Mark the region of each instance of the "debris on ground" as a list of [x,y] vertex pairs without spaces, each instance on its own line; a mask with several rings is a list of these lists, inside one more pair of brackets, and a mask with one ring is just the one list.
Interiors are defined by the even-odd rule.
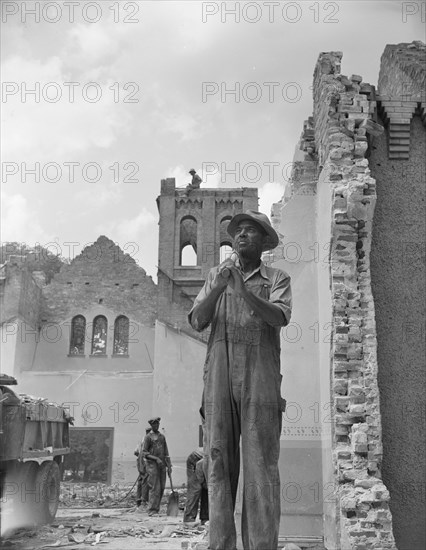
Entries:
[[184,523],[182,514],[177,518],[168,518],[165,514],[165,503],[164,511],[156,517],[149,517],[146,508],[138,507],[123,509],[103,509],[94,511],[86,508],[73,509],[77,515],[81,510],[82,516],[74,517],[61,517],[67,513],[67,509],[60,509],[58,518],[50,525],[39,526],[36,530],[28,528],[15,531],[9,540],[10,548],[36,550],[62,547],[85,550],[101,544],[107,550],[121,550],[125,548],[153,548],[157,550],[168,548],[182,549],[181,548],[195,549],[198,543],[206,542],[208,538],[208,524],[202,525],[198,522]]
[[[117,483],[110,485],[99,482],[95,483],[61,482],[60,506],[70,508],[94,508],[103,506],[106,508],[119,508],[136,506],[136,487],[131,483],[121,484]],[[179,494],[179,509],[183,511],[186,501],[186,488],[175,489],[175,493]],[[163,495],[162,504],[167,504],[171,490],[166,490]]]

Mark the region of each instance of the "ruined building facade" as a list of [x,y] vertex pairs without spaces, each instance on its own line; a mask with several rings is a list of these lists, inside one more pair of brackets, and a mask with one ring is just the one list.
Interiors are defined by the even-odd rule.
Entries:
[[[302,410],[312,410],[311,429],[317,420],[321,432],[324,542],[326,547],[365,550],[373,548],[419,549],[425,547],[425,452],[423,444],[425,437],[424,397],[425,385],[425,153],[426,149],[425,126],[425,44],[388,45],[383,53],[378,88],[362,81],[362,76],[353,75],[349,78],[341,74],[341,52],[320,54],[314,73],[314,116],[305,122],[294,165],[291,187],[281,202],[273,207],[274,226],[285,236],[280,246],[268,259],[275,265],[280,265],[292,275],[295,306],[292,322],[302,333],[298,340],[290,332],[284,345],[287,362],[284,370],[296,378],[297,369],[303,368],[311,376],[297,381],[303,385],[303,396],[295,383],[293,389],[303,404]],[[307,398],[316,383],[319,387],[317,407]],[[299,439],[301,449],[306,437],[301,428]],[[305,336],[311,330],[314,344]],[[302,294],[305,287],[309,300]]]
[[[377,86],[363,82],[361,75],[344,76],[341,72],[341,52],[320,53],[314,72],[312,116],[305,122],[294,161],[291,184],[272,211],[272,223],[282,237],[278,248],[265,256],[265,261],[288,272],[292,278],[294,308],[291,323],[282,330],[282,395],[288,400],[282,428],[280,463],[281,487],[281,542],[292,540],[301,547],[334,550],[422,550],[425,546],[425,450],[424,396],[425,392],[425,45],[418,42],[385,47]],[[102,237],[60,272],[48,286],[13,261],[4,266],[0,276],[2,299],[2,356],[28,392],[72,404],[77,427],[110,430],[110,482],[135,479],[134,447],[150,414],[160,414],[173,460],[175,482],[185,482],[185,457],[200,444],[199,417],[206,336],[192,332],[186,316],[210,268],[219,262],[222,247],[230,244],[225,225],[233,215],[248,208],[257,209],[257,189],[196,189],[187,194],[170,179],[162,180],[158,204],[160,222],[158,286],[108,238]],[[193,258],[187,261],[188,248]]]

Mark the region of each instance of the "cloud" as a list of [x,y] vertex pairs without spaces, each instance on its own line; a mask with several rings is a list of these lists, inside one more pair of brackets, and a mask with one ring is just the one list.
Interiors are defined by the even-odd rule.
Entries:
[[158,222],[157,217],[144,207],[142,207],[139,214],[132,218],[119,221],[108,222],[97,227],[97,233],[101,234],[103,233],[107,235],[111,238],[120,243],[132,242],[136,240],[140,241],[140,239],[146,236],[146,231],[148,227]]
[[[63,60],[55,56],[50,57],[44,61],[25,59],[19,56],[12,56],[3,64],[3,81],[10,83],[8,90],[15,92],[8,95],[3,106],[3,131],[7,138],[3,145],[3,159],[23,161],[55,161],[59,160],[76,161],[75,154],[81,155],[91,147],[105,149],[115,143],[120,133],[125,131],[129,118],[122,105],[114,103],[114,94],[109,88],[112,82],[106,81],[87,88],[87,82],[74,80],[74,101],[70,101],[72,86],[63,84],[71,80],[64,70]],[[97,93],[101,95],[99,101],[93,102],[86,100],[95,98]]]
[[260,211],[270,216],[272,204],[280,201],[283,195],[285,190],[285,186],[281,183],[273,182],[268,182],[259,189],[259,205]]
[[[34,205],[29,206],[28,201],[25,197],[20,194],[8,195],[2,191],[1,195],[2,213],[2,218],[1,241],[10,241],[25,242],[31,246],[39,241],[42,244],[52,240],[52,236],[48,234],[43,230],[35,213],[33,207]],[[31,234],[31,242],[27,239]]]
[[171,132],[178,134],[178,138],[180,142],[190,141],[200,137],[203,133],[202,128],[197,120],[193,116],[186,113],[166,112],[158,110],[152,114],[152,122],[163,134],[167,134]]

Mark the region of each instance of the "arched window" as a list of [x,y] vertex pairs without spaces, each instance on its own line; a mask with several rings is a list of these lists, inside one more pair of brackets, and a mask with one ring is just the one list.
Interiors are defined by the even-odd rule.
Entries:
[[229,258],[232,252],[232,237],[228,234],[227,229],[230,219],[231,221],[231,216],[227,215],[222,218],[220,222],[220,262],[222,262],[227,258]]
[[113,355],[128,355],[129,327],[129,319],[125,316],[120,316],[116,318],[114,326],[114,336]]
[[191,267],[197,265],[197,222],[195,218],[191,216],[186,216],[182,218],[180,225],[180,265]]
[[93,325],[92,348],[92,355],[106,355],[107,339],[107,321],[106,317],[100,315],[100,316],[95,317]]
[[84,355],[85,335],[86,325],[86,321],[85,317],[81,315],[77,315],[72,319],[71,324],[70,346],[69,355]]
[[197,255],[192,245],[188,244],[182,248],[181,255],[181,266],[192,267],[196,266],[197,264]]
[[222,244],[226,242],[232,242],[232,238],[231,237],[227,232],[227,228],[230,220],[231,220],[231,216],[227,215],[222,218],[220,222],[220,231],[219,242]]

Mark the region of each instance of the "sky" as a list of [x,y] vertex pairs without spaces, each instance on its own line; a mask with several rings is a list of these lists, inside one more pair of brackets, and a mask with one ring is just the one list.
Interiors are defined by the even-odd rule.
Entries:
[[202,187],[259,187],[260,209],[269,215],[271,204],[281,199],[304,122],[312,113],[312,75],[320,51],[343,51],[342,75],[360,74],[365,82],[377,85],[381,55],[386,45],[425,39],[425,3],[390,1],[209,2],[180,0],[16,2],[2,0],[2,168],[1,191],[2,214],[1,241],[18,241],[33,246],[38,243],[70,259],[103,234],[122,246],[156,281],[158,250],[158,212],[156,202],[162,178],[175,177],[178,188],[190,182],[189,168],[195,168],[203,179]]

